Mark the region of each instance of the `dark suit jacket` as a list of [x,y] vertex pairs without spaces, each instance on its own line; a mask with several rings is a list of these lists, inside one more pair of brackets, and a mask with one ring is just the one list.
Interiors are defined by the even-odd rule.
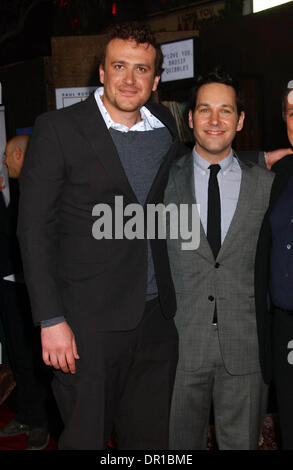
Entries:
[[18,241],[16,237],[16,230],[18,207],[18,199],[19,195],[18,190],[18,181],[14,179],[10,179],[9,183],[10,195],[10,202],[7,208],[4,201],[3,193],[0,190],[0,279],[12,273],[16,274],[22,272],[22,265]]
[[265,215],[261,229],[258,242],[255,267],[255,289],[256,309],[258,332],[260,352],[260,361],[264,379],[268,384],[272,377],[272,346],[271,339],[272,317],[269,299],[269,279],[270,259],[271,231],[269,218],[274,204],[282,190],[286,185],[293,171],[293,155],[288,155],[273,166],[272,169],[276,174],[272,187],[269,207]]
[[[47,113],[37,119],[25,160],[20,182],[20,199],[18,233],[21,246],[25,277],[30,295],[34,320],[40,322],[63,314],[71,326],[79,327],[87,322],[88,328],[102,330],[129,330],[137,325],[143,313],[146,295],[147,271],[147,240],[121,240],[93,239],[92,228],[95,219],[92,215],[93,207],[98,203],[105,203],[113,207],[115,196],[123,196],[125,204],[138,202],[124,172],[114,144],[92,94],[86,101],[61,110]],[[152,240],[151,245],[161,305],[165,317],[172,317],[176,310],[176,301],[169,265],[165,240]],[[151,188],[146,203],[162,203],[170,166],[177,153],[178,145],[175,123],[167,108],[150,102],[148,107],[169,129],[173,137],[173,142],[162,164]]]

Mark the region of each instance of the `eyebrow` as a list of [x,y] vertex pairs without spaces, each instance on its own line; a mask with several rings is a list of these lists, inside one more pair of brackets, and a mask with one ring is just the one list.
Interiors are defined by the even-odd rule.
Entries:
[[[203,107],[210,107],[212,106],[208,103],[199,103],[197,106],[196,104],[196,108]],[[227,104],[223,104],[218,107],[221,107],[228,108],[233,110],[236,108],[232,105]]]
[[133,65],[137,67],[140,66],[151,69],[151,65],[143,63],[130,64],[129,62],[122,60],[114,60],[110,63],[113,65],[116,64],[129,65]]

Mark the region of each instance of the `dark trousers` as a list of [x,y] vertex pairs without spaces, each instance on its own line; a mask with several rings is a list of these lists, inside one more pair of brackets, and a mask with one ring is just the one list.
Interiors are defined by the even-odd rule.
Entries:
[[57,371],[53,383],[53,389],[65,426],[59,442],[59,449],[105,449],[109,440],[114,437],[118,449],[168,449],[169,412],[178,356],[178,336],[173,320],[167,320],[163,317],[158,300],[148,301],[141,322],[133,331],[97,332],[89,338],[81,339],[75,331],[80,358],[77,362],[77,374],[71,375]]
[[281,435],[281,440],[282,448],[288,450],[293,450],[293,434],[292,430],[293,414],[293,346],[288,348],[289,341],[293,341],[293,315],[275,308],[273,323],[273,377],[275,385]]
[[24,284],[1,280],[0,283],[0,312],[5,336],[5,340],[9,361],[16,382],[17,402],[16,419],[22,423],[28,424],[34,426],[41,426],[47,423],[47,415],[45,407],[45,403],[47,392],[48,382],[47,372],[42,365],[39,332],[34,326],[32,321],[29,300],[26,288]]

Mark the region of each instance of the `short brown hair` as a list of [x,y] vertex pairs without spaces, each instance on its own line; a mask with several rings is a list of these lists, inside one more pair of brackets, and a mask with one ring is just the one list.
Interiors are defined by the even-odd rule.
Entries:
[[285,122],[286,120],[286,113],[288,97],[289,94],[293,89],[292,87],[288,87],[289,83],[291,83],[290,81],[287,86],[283,89],[282,98],[282,117]]
[[226,85],[231,87],[234,89],[236,97],[237,113],[239,117],[242,111],[244,111],[243,98],[242,92],[239,85],[238,81],[233,77],[224,69],[218,66],[215,67],[215,68],[207,72],[206,74],[197,76],[195,82],[194,86],[191,91],[190,109],[194,112],[196,106],[197,96],[199,90],[201,86],[212,83],[218,83]]
[[145,43],[149,44],[154,47],[156,52],[155,63],[155,75],[158,76],[162,74],[163,68],[162,69],[163,61],[163,56],[160,45],[158,44],[155,36],[148,25],[137,22],[126,22],[112,25],[106,30],[107,40],[100,61],[103,66],[105,65],[106,51],[108,45],[110,41],[116,38],[126,40],[134,40],[137,44],[141,44]]

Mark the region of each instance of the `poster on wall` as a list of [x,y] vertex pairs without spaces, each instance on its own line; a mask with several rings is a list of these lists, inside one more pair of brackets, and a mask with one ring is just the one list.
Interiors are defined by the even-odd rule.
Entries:
[[164,57],[163,66],[164,70],[161,77],[161,82],[166,82],[192,78],[194,77],[194,38],[170,42],[161,44],[161,49]]
[[55,90],[56,94],[56,109],[63,108],[74,104],[84,100],[98,87],[92,86],[88,87],[80,87],[62,88],[58,88]]
[[222,16],[226,6],[226,1],[217,0],[216,2],[207,2],[194,2],[192,3],[202,3],[196,6],[189,6],[183,9],[175,10],[174,12],[170,11],[166,14],[155,15],[149,18],[148,23],[150,24],[152,31],[160,32],[163,31],[192,31],[195,35],[199,34],[200,27],[204,22],[213,20],[216,22]]

